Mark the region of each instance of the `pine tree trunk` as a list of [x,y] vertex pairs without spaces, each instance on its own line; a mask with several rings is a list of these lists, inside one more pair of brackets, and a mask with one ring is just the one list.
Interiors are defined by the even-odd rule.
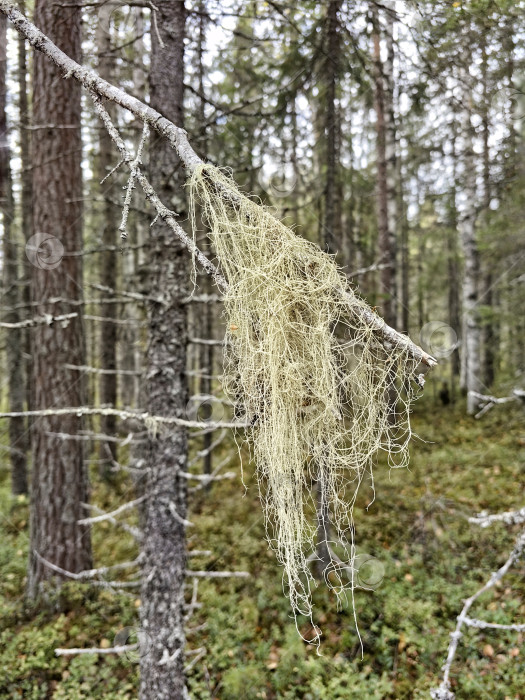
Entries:
[[[82,405],[84,397],[82,376],[78,371],[65,369],[65,364],[82,365],[84,356],[81,307],[67,302],[82,299],[82,257],[66,256],[60,260],[62,250],[77,251],[82,248],[81,106],[79,83],[64,78],[63,72],[41,53],[34,52],[33,105],[33,175],[34,233],[48,238],[37,250],[34,246],[31,287],[35,313],[39,315],[77,312],[78,316],[65,324],[37,325],[32,334],[34,409],[41,409]],[[83,460],[82,441],[61,439],[51,434],[60,432],[76,435],[82,427],[82,419],[73,414],[65,417],[47,416],[34,420],[30,532],[30,564],[28,578],[28,594],[31,599],[37,597],[43,580],[58,576],[42,563],[35,552],[59,567],[72,572],[77,572],[91,567],[90,528],[77,522],[87,514],[82,504],[88,500],[87,475]],[[77,62],[81,55],[81,9],[65,2],[37,0],[35,7],[35,24],[53,41]],[[54,296],[67,301],[52,302]]]
[[398,219],[397,230],[399,231],[400,245],[400,271],[401,293],[401,332],[410,334],[410,289],[409,284],[411,276],[410,263],[410,230],[407,218],[406,205],[404,198],[404,183],[402,169],[401,158],[397,158],[397,162],[398,182],[399,186],[398,197],[400,218]]
[[[457,134],[454,128],[451,140],[452,151],[451,156],[453,173],[450,197],[447,214],[447,233],[446,246],[447,256],[448,322],[452,330],[456,334],[456,338],[462,338],[460,299],[460,270],[458,252],[458,220],[456,199],[457,199],[456,185],[457,179],[457,155],[456,150]],[[455,400],[456,381],[460,374],[460,358],[459,347],[455,347],[450,357],[451,365],[451,388],[452,400]]]
[[[10,151],[7,132],[6,104],[7,90],[6,86],[7,32],[7,19],[3,14],[0,18],[0,195],[0,204],[3,221],[3,294],[6,311],[3,321],[16,324],[20,320],[20,316],[17,305],[20,300],[20,290],[18,278],[18,258],[14,227],[14,205],[12,187],[10,160]],[[20,327],[6,330],[6,360],[9,412],[20,412],[24,410],[23,354],[23,334]],[[11,468],[11,485],[13,494],[27,494],[27,439],[24,417],[9,419],[9,444]]]
[[325,249],[332,254],[336,253],[341,243],[341,206],[339,166],[340,150],[340,122],[338,117],[337,88],[337,83],[339,75],[339,55],[340,51],[339,20],[338,14],[342,4],[342,0],[330,0],[327,9],[327,35],[326,48],[325,79],[327,83],[326,94],[326,102],[324,106],[325,116],[326,164],[325,203],[323,230],[323,236]]
[[[21,209],[22,239],[24,243],[31,237],[33,230],[32,173],[31,160],[31,135],[30,126],[31,122],[27,82],[27,64],[26,41],[23,35],[19,34],[17,39],[18,61],[19,111],[19,128],[21,171]],[[29,364],[29,359],[31,354],[30,339],[30,331],[26,329],[23,333],[23,345],[25,356],[24,366],[25,370],[25,398],[28,410],[32,408],[31,371]],[[25,254],[22,258],[22,268],[24,273],[23,300],[28,309],[31,298],[30,284],[31,266]],[[18,6],[21,12],[25,15],[25,0],[19,0]],[[29,430],[32,423],[32,418],[28,417],[27,423]]]
[[[494,304],[495,299],[492,269],[492,261],[488,260],[485,265],[481,280],[482,289],[480,299],[482,303],[488,310],[483,321],[481,337],[482,353],[482,360],[481,375],[484,386],[490,388],[494,382],[497,351],[498,337]],[[483,191],[483,215],[487,220],[490,212],[491,191],[490,176],[489,132],[490,128],[489,117],[489,108],[487,52],[483,44],[482,55],[482,85],[483,93],[482,116],[482,125]]]
[[385,261],[390,265],[387,269],[389,274],[390,318],[389,324],[395,326],[397,319],[397,233],[399,213],[399,203],[400,189],[398,179],[396,132],[394,95],[395,91],[394,64],[394,20],[393,13],[387,9],[395,3],[386,2],[385,23],[386,56],[382,68],[382,73],[384,92],[385,142],[386,179],[388,247]]
[[[134,376],[129,375],[123,376],[118,384],[120,401],[123,405],[136,407],[140,406],[140,381],[139,372],[142,366],[141,333],[139,325],[143,318],[142,308],[138,309],[135,305],[127,304],[126,308],[127,318],[137,323],[121,326],[119,330],[119,342],[120,350],[119,365],[124,371],[138,373]],[[122,257],[122,282],[125,289],[130,292],[137,291],[136,286],[137,276],[140,272],[140,267],[145,261],[145,239],[149,232],[149,224],[140,213],[131,211],[128,222],[129,226],[129,240],[142,248],[127,250]],[[146,90],[147,76],[144,67],[136,60],[132,72],[133,94],[143,100]],[[142,8],[134,8],[136,38],[134,46],[136,56],[142,56],[146,50],[143,38],[145,22]],[[140,450],[132,448],[132,459]],[[142,132],[140,125],[136,128]]]
[[[378,240],[380,260],[385,266],[380,272],[380,289],[382,314],[387,324],[392,326],[396,324],[395,311],[395,252],[393,245],[393,236],[389,227],[390,221],[389,217],[389,180],[387,164],[387,155],[391,155],[391,138],[388,139],[390,149],[387,153],[387,130],[388,120],[386,112],[384,68],[382,63],[380,49],[380,25],[377,7],[374,5],[372,9],[374,87],[375,99],[377,146],[376,144],[377,162],[377,204]],[[394,210],[391,202],[390,211]]]
[[[149,439],[147,462],[147,490],[149,497],[146,502],[143,548],[144,558],[141,595],[141,622],[148,639],[147,653],[141,656],[141,673],[140,700],[179,700],[186,697],[184,670],[184,652],[185,638],[183,613],[186,557],[184,521],[187,507],[187,483],[180,473],[186,469],[187,436],[185,428],[174,425],[169,430]],[[151,414],[182,417],[187,403],[186,354],[187,332],[185,297],[188,293],[188,256],[166,225],[158,223],[154,226],[151,250],[152,290],[163,297],[164,304],[153,305],[149,310],[149,341],[146,376],[147,408]],[[184,2],[156,2],[158,30],[165,46],[160,46],[156,31],[151,32],[152,56],[150,77],[151,105],[179,126],[183,126],[183,105],[185,8]],[[181,213],[181,167],[178,158],[167,142],[153,135],[150,153],[150,173],[152,184],[164,202]]]
[[[113,75],[113,65],[110,28],[111,15],[113,11],[110,4],[103,4],[98,11],[98,21],[96,35],[96,42],[98,57],[98,74],[111,83]],[[102,198],[102,247],[105,248],[119,244],[117,210],[110,198],[112,179],[99,185]],[[117,343],[117,325],[110,321],[100,323],[100,349],[99,354],[101,368],[115,372],[117,365],[116,349]],[[97,181],[101,183],[115,164],[115,160],[111,138],[105,128],[99,130],[99,146],[97,174]],[[119,257],[114,251],[104,250],[101,254],[100,284],[114,290],[118,283],[118,269]],[[117,446],[115,442],[101,440],[100,445],[99,475],[106,480],[110,477],[113,461],[117,461]],[[100,401],[102,405],[117,406],[117,374],[100,374]],[[101,291],[101,297],[109,301],[101,304],[100,309],[102,318],[111,318],[115,315],[114,294],[109,291]],[[101,434],[115,436],[117,423],[116,416],[101,416]],[[113,112],[112,106],[107,104],[107,109]]]

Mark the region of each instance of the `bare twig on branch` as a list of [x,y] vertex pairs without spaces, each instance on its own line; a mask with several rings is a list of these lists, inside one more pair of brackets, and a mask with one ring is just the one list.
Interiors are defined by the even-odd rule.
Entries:
[[125,297],[135,300],[139,302],[144,302],[151,301],[157,303],[164,303],[163,299],[157,297],[141,294],[136,292],[132,292],[121,290],[117,290],[107,286],[94,283],[87,285],[94,289],[112,294],[114,294]]
[[195,474],[186,472],[180,472],[181,476],[189,480],[194,480],[202,482],[204,485],[208,485],[210,482],[236,478],[237,475],[233,472],[225,472],[224,474],[218,475]]
[[464,623],[469,626],[474,628],[483,629],[494,629],[510,631],[516,631],[518,632],[525,631],[525,624],[506,624],[492,623],[477,619],[474,619],[467,617],[464,618]]
[[109,520],[109,521],[114,520],[116,516],[122,513],[134,508],[141,503],[145,501],[148,496],[145,495],[124,504],[111,512],[98,515],[83,519],[78,521],[79,524],[87,525]]
[[205,647],[201,647],[186,653],[186,657],[190,653],[195,655],[191,662],[186,665],[183,672],[187,673],[191,670],[196,663],[206,655],[207,651]]
[[168,225],[185,246],[211,276],[222,291],[227,289],[226,280],[213,264],[197,247],[194,241],[189,237],[176,220],[174,212],[170,211],[161,201],[147,179],[140,170],[139,163],[133,159],[120,135],[112,122],[110,115],[102,104],[99,95],[94,91],[90,91],[97,112],[105,125],[108,132],[118,149],[124,162],[128,164],[134,176],[139,182],[147,199],[153,204],[159,217]]
[[190,550],[186,553],[188,557],[192,557],[211,556],[213,551],[209,550]]
[[[121,252],[123,246],[110,245],[105,246],[99,246],[92,248],[88,248],[78,251],[64,252],[63,257],[82,257],[88,255],[106,252]],[[126,251],[130,251],[143,249],[147,246],[143,244],[126,244]],[[121,203],[113,202],[115,206],[121,206]]]
[[123,206],[121,223],[118,230],[120,231],[121,239],[126,240],[128,236],[127,229],[127,223],[131,202],[132,194],[135,187],[135,181],[139,174],[139,167],[142,162],[142,153],[149,134],[149,127],[144,123],[142,136],[138,147],[136,157],[132,160],[126,160],[130,169],[130,173]]
[[144,441],[130,432],[125,438],[121,438],[110,435],[88,431],[83,431],[77,434],[71,434],[67,433],[46,431],[45,434],[50,437],[55,437],[60,440],[93,441],[113,442],[122,447],[126,446],[131,443],[140,443]]
[[111,370],[99,368],[94,367],[85,365],[81,365],[63,364],[66,369],[81,371],[86,373],[90,373],[108,375],[136,376],[141,376],[141,371],[114,369],[116,370]]
[[60,323],[67,325],[70,319],[76,318],[78,314],[76,311],[71,313],[54,316],[50,314],[45,314],[42,316],[15,323],[0,322],[0,327],[9,329],[22,328],[27,328],[39,325],[47,325],[51,326],[55,323]]
[[189,578],[193,577],[194,578],[248,578],[252,575],[248,572],[240,571],[202,571],[186,570],[185,575]]
[[[137,303],[138,300],[132,299],[101,298],[97,299],[86,298],[82,299],[73,299],[62,297],[50,297],[46,303],[50,305],[55,304],[60,304],[65,303],[73,307],[79,307],[98,304],[116,304],[121,305],[126,304]],[[32,302],[21,302],[9,307],[5,306],[3,307],[5,311],[14,309],[29,308],[38,306],[41,302],[36,301]],[[160,304],[162,300],[150,297],[150,298],[144,296],[142,301],[146,301],[150,300]]]
[[380,271],[388,268],[393,265],[390,263],[381,263],[377,262],[365,268],[360,268],[356,270],[346,273],[347,277],[351,278],[364,275],[370,272],[376,271]]
[[69,649],[59,648],[55,649],[56,656],[61,656],[81,654],[119,654],[138,649],[138,642],[130,645],[124,645],[115,647],[103,648],[73,648]]
[[492,408],[496,405],[499,405],[517,401],[525,403],[525,391],[520,389],[514,389],[510,396],[500,398],[488,395],[484,395],[474,391],[470,391],[469,394],[478,400],[479,404],[482,408],[475,416],[476,420],[480,418]]
[[45,566],[51,570],[67,578],[80,581],[88,581],[90,585],[102,587],[108,589],[117,589],[136,588],[140,587],[140,581],[117,581],[94,578],[102,573],[117,569],[128,568],[136,566],[140,563],[140,556],[134,562],[124,562],[111,566],[98,569],[87,570],[76,573],[71,572],[60,567],[54,564],[43,557],[35,550],[33,550],[35,557]]
[[91,407],[81,406],[68,408],[54,408],[16,412],[10,412],[0,413],[0,418],[7,418],[29,416],[39,417],[53,415],[74,415],[78,416],[97,415],[114,415],[123,419],[134,419],[144,422],[149,429],[156,430],[168,425],[180,425],[188,428],[203,429],[207,431],[211,431],[223,428],[240,429],[248,427],[250,423],[210,421],[193,421],[175,417],[153,416],[146,412],[138,412],[107,407]]
[[[139,565],[142,559],[141,553],[135,560],[123,562],[108,566],[91,569],[75,573],[66,570],[54,564],[43,557],[35,550],[33,550],[35,555],[40,562],[50,569],[65,576],[74,580],[87,580],[92,579],[98,576],[104,575],[113,571],[131,568]],[[114,583],[110,581],[106,583]]]
[[227,436],[227,430],[222,430],[217,438],[206,448],[197,452],[192,460],[188,462],[188,468],[190,468],[198,462],[209,454],[220,445]]
[[[107,520],[127,532],[139,543],[142,539],[142,534],[140,530],[136,527],[132,526],[120,521],[113,517],[108,517]],[[98,507],[92,504],[82,503],[82,506],[87,509],[99,514],[104,514],[104,512]]]
[[186,613],[184,618],[184,622],[187,623],[192,616],[195,610],[199,607],[197,599],[198,595],[199,578],[195,577],[192,581],[192,597],[190,602],[186,609]]
[[86,320],[98,322],[111,323],[118,325],[126,326],[143,327],[147,326],[147,323],[136,319],[120,319],[108,317],[99,316],[95,315],[84,314],[82,319]]
[[225,340],[206,339],[192,337],[188,338],[188,343],[197,345],[214,346],[222,346],[225,344]]
[[223,299],[222,296],[215,294],[204,294],[198,295],[196,294],[192,296],[185,298],[182,303],[186,304],[193,303],[202,303],[206,304],[211,303],[222,303]]
[[[129,165],[132,159],[99,98],[105,98],[126,109],[138,119],[165,137],[178,154],[182,162],[190,174],[203,162],[195,152],[189,143],[186,132],[172,123],[158,112],[139,100],[104,80],[93,71],[78,64],[64,53],[8,0],[0,0],[0,9],[10,20],[21,34],[25,36],[31,45],[52,60],[64,73],[66,78],[73,77],[89,90],[93,97],[97,111],[117,146],[124,161]],[[227,287],[226,281],[176,222],[173,215],[161,202],[144,175],[136,175],[148,199],[152,201],[159,215],[185,243],[202,265],[214,278],[218,286],[223,290]],[[359,313],[363,321],[373,329],[382,340],[395,346],[405,348],[408,354],[430,367],[436,366],[437,361],[412,342],[408,337],[397,332],[371,311],[362,309]],[[231,198],[231,191],[226,194]]]
[[476,524],[484,528],[495,522],[502,522],[507,525],[512,525],[525,523],[525,507],[518,510],[505,512],[497,514],[488,514],[484,512],[479,513],[476,517],[470,517],[469,522]]

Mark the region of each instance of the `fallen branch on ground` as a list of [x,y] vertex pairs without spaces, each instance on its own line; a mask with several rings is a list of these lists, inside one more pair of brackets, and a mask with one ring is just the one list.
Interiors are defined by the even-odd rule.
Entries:
[[470,391],[469,394],[478,400],[479,404],[482,408],[475,416],[475,419],[479,419],[492,408],[496,405],[500,405],[517,401],[525,403],[525,391],[520,389],[514,389],[511,395],[506,397],[500,397],[500,398],[489,395],[485,395],[474,391]]
[[450,689],[450,671],[462,633],[463,626],[481,629],[498,629],[520,631],[525,630],[525,625],[520,624],[500,625],[468,617],[468,612],[476,600],[484,593],[495,586],[506,575],[509,570],[525,553],[525,529],[519,533],[515,543],[514,548],[506,561],[475,594],[465,600],[463,608],[457,619],[456,627],[450,635],[451,640],[449,646],[446,660],[443,669],[443,679],[439,687],[431,690],[431,697],[435,700],[454,700],[455,696]]

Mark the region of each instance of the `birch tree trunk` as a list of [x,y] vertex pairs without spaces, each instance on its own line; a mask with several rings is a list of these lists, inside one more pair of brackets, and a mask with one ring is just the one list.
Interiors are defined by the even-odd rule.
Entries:
[[[66,324],[36,325],[32,337],[32,354],[34,398],[34,409],[81,406],[84,398],[82,375],[77,371],[64,368],[66,364],[84,365],[81,307],[67,302],[82,300],[82,256],[67,256],[61,259],[63,251],[79,251],[82,247],[82,177],[81,173],[80,86],[76,81],[64,79],[64,73],[37,51],[34,56],[33,105],[33,195],[34,231],[39,237],[32,245],[31,289],[35,315],[79,313]],[[30,529],[30,561],[28,577],[28,594],[31,599],[37,596],[43,581],[57,575],[44,565],[34,552],[71,573],[91,568],[90,528],[77,522],[86,515],[82,503],[88,500],[87,475],[83,459],[82,441],[60,439],[52,435],[60,432],[76,435],[82,427],[82,418],[75,415],[61,416],[46,416],[34,421]],[[66,2],[37,0],[35,7],[35,23],[72,58],[79,60],[81,52],[81,9]],[[54,297],[67,301],[52,301]]]
[[478,402],[471,392],[482,393],[482,383],[480,378],[481,364],[480,352],[481,348],[481,332],[478,307],[480,262],[476,228],[477,189],[476,184],[476,164],[473,146],[473,131],[471,121],[471,97],[467,76],[463,76],[463,83],[466,87],[463,99],[462,125],[464,149],[463,166],[464,164],[463,183],[465,202],[459,225],[464,258],[463,294],[463,326],[462,369],[461,374],[462,388],[467,391],[467,412],[473,415],[478,409]]
[[[147,489],[149,497],[146,502],[143,548],[144,558],[141,594],[141,621],[148,640],[146,652],[141,655],[140,667],[141,673],[140,700],[179,700],[186,697],[184,670],[184,648],[185,640],[183,615],[186,555],[184,522],[187,506],[186,482],[181,473],[185,471],[187,448],[186,428],[173,426],[170,430],[149,439],[147,459]],[[183,417],[187,401],[186,356],[187,331],[185,298],[188,294],[188,263],[185,250],[163,222],[154,226],[151,247],[152,290],[163,298],[164,304],[153,304],[149,310],[149,341],[146,376],[147,409],[151,414]],[[157,23],[162,45],[155,30],[151,31],[152,53],[150,79],[151,105],[179,126],[183,124],[185,4],[163,0],[155,4],[158,9]],[[180,212],[182,174],[180,161],[175,152],[165,140],[153,134],[150,152],[150,174],[152,184],[165,204]]]
[[[19,301],[20,291],[18,276],[18,257],[13,224],[14,214],[14,207],[7,126],[6,107],[7,20],[3,15],[0,19],[0,207],[2,212],[3,228],[3,298],[6,308],[3,320],[8,323],[17,323],[20,319],[20,315],[16,307]],[[23,352],[23,331],[19,328],[13,328],[6,331],[6,356],[9,411],[20,412],[24,410]],[[9,419],[9,444],[11,468],[11,485],[13,494],[27,494],[27,460],[26,456],[27,444],[25,421],[23,417]]]
[[[451,138],[453,170],[452,186],[448,208],[447,229],[447,261],[448,291],[448,323],[459,339],[461,335],[460,292],[460,281],[458,251],[458,238],[457,234],[458,228],[456,180],[457,180],[456,169],[456,146],[457,136],[455,130]],[[455,397],[457,378],[460,374],[460,355],[457,347],[451,353],[451,391],[453,401]]]

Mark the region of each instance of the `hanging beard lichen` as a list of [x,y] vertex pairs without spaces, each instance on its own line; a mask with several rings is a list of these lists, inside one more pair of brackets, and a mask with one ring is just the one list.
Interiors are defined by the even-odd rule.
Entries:
[[355,587],[353,512],[359,486],[367,473],[373,490],[372,463],[381,449],[388,453],[390,466],[407,466],[410,419],[411,382],[418,362],[409,357],[405,348],[393,347],[387,351],[359,311],[370,308],[354,294],[331,256],[291,231],[260,204],[242,194],[230,178],[214,166],[202,165],[195,170],[189,183],[191,212],[195,230],[195,206],[199,204],[221,267],[229,285],[223,301],[228,325],[223,386],[236,403],[238,412],[250,425],[246,435],[253,449],[269,540],[284,568],[283,583],[297,621],[297,614],[307,616],[316,631],[313,643],[319,644],[320,631],[313,625],[311,594],[313,579],[308,563],[315,555],[316,501],[321,500],[326,515],[321,521],[331,561],[323,577],[339,596]]

